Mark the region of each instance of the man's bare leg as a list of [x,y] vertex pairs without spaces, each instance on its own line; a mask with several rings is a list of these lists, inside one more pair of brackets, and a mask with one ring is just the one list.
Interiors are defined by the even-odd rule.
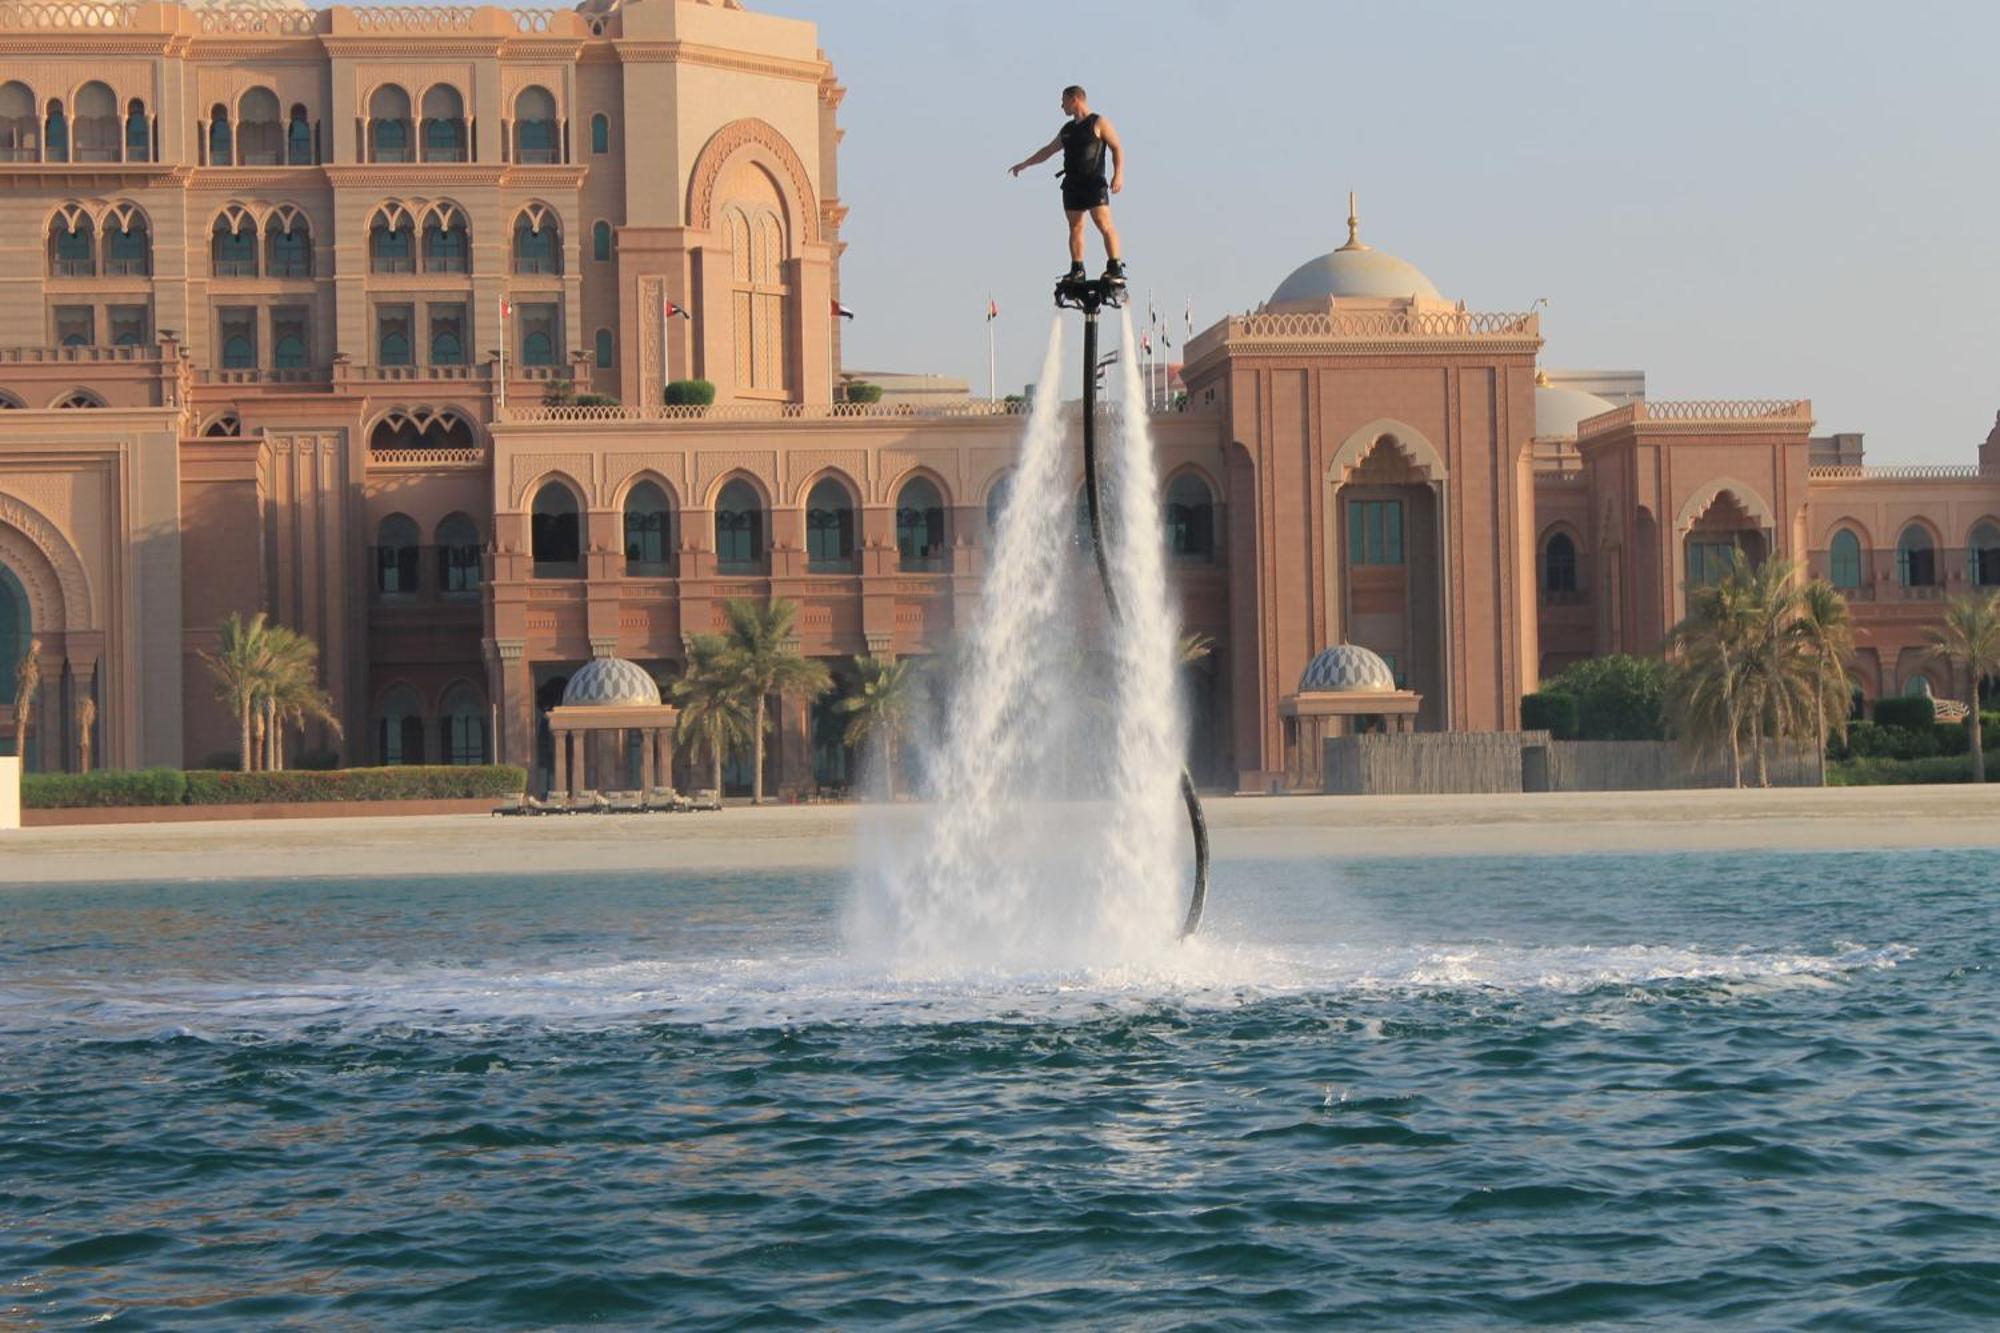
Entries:
[[[1090,217],[1104,239],[1107,259],[1115,261],[1121,258],[1120,242],[1108,205],[1099,205],[1090,210]],[[1081,258],[1081,244],[1080,240],[1073,242],[1073,254]],[[1079,224],[1075,229],[1075,235],[1080,238],[1081,229]]]
[[1084,211],[1076,210],[1066,210],[1069,228],[1069,240],[1070,256],[1073,264],[1082,265],[1085,245],[1084,220],[1086,215]]

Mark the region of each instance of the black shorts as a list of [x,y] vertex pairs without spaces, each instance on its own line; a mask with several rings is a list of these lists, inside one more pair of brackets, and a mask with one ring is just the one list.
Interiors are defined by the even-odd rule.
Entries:
[[1093,179],[1079,179],[1073,182],[1065,176],[1061,181],[1063,205],[1066,211],[1085,212],[1097,207],[1109,205],[1108,183],[1101,177]]

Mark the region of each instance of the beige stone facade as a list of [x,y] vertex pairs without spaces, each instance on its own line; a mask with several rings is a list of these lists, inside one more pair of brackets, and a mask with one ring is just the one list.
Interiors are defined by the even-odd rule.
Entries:
[[[317,640],[345,735],[296,738],[355,763],[506,759],[554,776],[548,713],[584,662],[616,655],[666,678],[732,596],[798,600],[802,649],[839,667],[856,653],[937,653],[971,615],[1021,426],[1007,406],[947,398],[839,406],[840,86],[810,24],[747,12],[731,0],[593,0],[575,11],[0,2],[0,408],[0,670],[38,640],[44,679],[29,763],[46,770],[80,762],[76,702],[96,701],[95,761],[111,767],[202,762],[235,744],[201,659],[226,613],[262,610]],[[1201,333],[1187,347],[1185,409],[1155,417],[1175,587],[1187,626],[1217,643],[1192,682],[1197,771],[1209,782],[1263,789],[1286,783],[1284,699],[1320,648],[1349,641],[1381,655],[1431,731],[1515,728],[1521,695],[1567,661],[1605,651],[1651,651],[1723,547],[1802,557],[1852,590],[1868,693],[1902,690],[1922,670],[1941,694],[1965,693],[1915,657],[1941,596],[2000,578],[2000,442],[1963,467],[1877,472],[1815,440],[1806,403],[1662,404],[1624,393],[1619,377],[1538,379],[1539,317],[1469,312],[1351,227],[1347,244],[1300,267],[1268,300]],[[770,755],[773,787],[841,786],[846,762],[822,715],[786,708]],[[664,407],[667,380],[712,380],[714,407]]]

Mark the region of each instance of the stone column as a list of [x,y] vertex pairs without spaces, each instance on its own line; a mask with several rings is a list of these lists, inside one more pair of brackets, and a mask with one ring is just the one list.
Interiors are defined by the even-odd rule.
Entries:
[[568,764],[569,734],[566,729],[553,729],[553,769],[549,792],[552,797],[558,794],[567,795],[569,786],[569,769]]
[[628,730],[624,728],[613,728],[608,733],[610,755],[607,790],[620,791],[627,789],[629,781],[629,751]]
[[643,730],[641,734],[641,793],[649,795],[655,785],[655,762],[657,746],[658,730],[655,726]]

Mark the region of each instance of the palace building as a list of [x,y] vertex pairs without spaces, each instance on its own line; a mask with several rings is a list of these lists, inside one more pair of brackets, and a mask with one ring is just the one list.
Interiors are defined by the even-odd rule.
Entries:
[[[92,753],[102,766],[191,765],[234,749],[235,729],[203,662],[227,613],[261,611],[315,639],[343,730],[293,740],[353,764],[506,761],[554,773],[547,715],[586,663],[621,658],[664,680],[732,597],[799,602],[801,649],[841,669],[856,653],[934,654],[970,617],[1022,425],[1013,405],[918,396],[872,405],[840,403],[841,88],[810,24],[752,13],[733,0],[589,0],[575,10],[0,1],[0,595],[0,687],[35,641],[43,670],[29,765],[51,771],[80,761],[79,701],[96,702]],[[1809,402],[1652,402],[1638,377],[1541,369],[1539,315],[1469,311],[1408,264],[1364,242],[1351,216],[1346,240],[1186,347],[1185,403],[1154,418],[1167,538],[1185,622],[1216,645],[1193,673],[1195,768],[1209,783],[1264,791],[1285,780],[1285,699],[1321,650],[1346,643],[1379,655],[1422,730],[1514,729],[1522,695],[1564,664],[1601,652],[1651,652],[1728,552],[1803,559],[1853,601],[1863,691],[1968,693],[1921,658],[1942,597],[2000,583],[2000,428],[1961,464],[1869,469],[1856,436],[1815,437]],[[768,777],[780,791],[842,783],[846,759],[827,708],[781,708]],[[689,377],[715,384],[713,406],[665,406],[665,385]]]

